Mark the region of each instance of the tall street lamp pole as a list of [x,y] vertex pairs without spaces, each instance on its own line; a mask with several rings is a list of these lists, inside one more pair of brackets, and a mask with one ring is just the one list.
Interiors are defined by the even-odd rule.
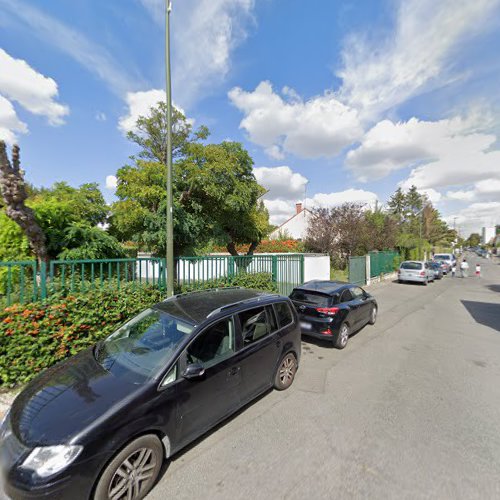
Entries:
[[166,20],[165,41],[166,75],[167,124],[166,155],[166,177],[167,199],[166,242],[166,265],[167,297],[174,295],[174,258],[173,235],[173,215],[172,192],[172,101],[170,51],[170,16],[172,5],[170,0],[166,0],[166,9],[165,16]]

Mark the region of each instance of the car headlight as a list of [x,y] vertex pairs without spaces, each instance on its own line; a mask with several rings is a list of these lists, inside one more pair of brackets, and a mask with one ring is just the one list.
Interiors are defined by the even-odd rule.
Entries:
[[35,448],[28,456],[23,463],[21,467],[25,469],[32,470],[40,477],[44,478],[54,474],[60,471],[72,463],[79,455],[83,448],[82,446],[70,445],[55,445],[57,446],[39,447]]

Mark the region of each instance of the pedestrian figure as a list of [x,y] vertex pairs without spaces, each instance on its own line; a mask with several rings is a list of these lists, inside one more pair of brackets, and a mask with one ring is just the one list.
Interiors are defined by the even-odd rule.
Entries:
[[460,267],[461,271],[461,277],[464,278],[468,277],[468,273],[469,265],[466,260],[465,258],[464,258],[461,263]]
[[476,277],[480,277],[481,275],[481,267],[479,263],[477,263],[476,266],[476,272],[475,270]]
[[456,263],[455,261],[452,263],[451,272],[452,277],[455,277],[456,271]]

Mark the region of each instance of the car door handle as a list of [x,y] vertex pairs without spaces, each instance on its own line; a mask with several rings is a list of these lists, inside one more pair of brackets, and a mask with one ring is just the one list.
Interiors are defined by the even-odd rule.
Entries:
[[229,371],[229,375],[232,376],[233,376],[239,373],[240,369],[239,365],[238,367],[232,367]]

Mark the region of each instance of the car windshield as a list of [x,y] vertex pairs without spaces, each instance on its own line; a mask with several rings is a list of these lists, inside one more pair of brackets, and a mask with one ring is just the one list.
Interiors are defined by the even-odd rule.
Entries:
[[400,267],[402,268],[400,269],[416,270],[420,270],[422,267],[422,263],[418,262],[403,262]]
[[434,259],[439,260],[450,260],[450,256],[449,255],[437,254],[438,255],[434,255]]
[[329,306],[330,296],[317,293],[314,292],[310,292],[302,290],[293,290],[292,294],[290,295],[290,299],[302,302],[312,304],[316,306]]
[[101,344],[96,347],[95,354],[96,360],[108,371],[118,376],[122,376],[139,381],[148,380],[155,377],[166,365],[179,344],[193,331],[194,326],[159,310],[153,309],[147,309],[124,325],[111,335]]

